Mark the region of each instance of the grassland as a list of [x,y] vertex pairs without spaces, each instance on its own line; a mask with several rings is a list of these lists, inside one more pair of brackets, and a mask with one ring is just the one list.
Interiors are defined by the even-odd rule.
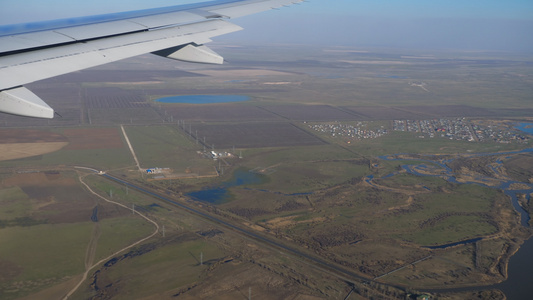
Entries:
[[[98,202],[83,191],[73,179],[73,173],[64,173],[54,172],[50,177],[41,172],[21,174],[5,178],[0,189],[0,222],[1,226],[0,231],[0,262],[3,271],[0,277],[0,299],[15,299],[67,281],[86,270],[85,259],[89,242],[95,235],[94,226],[98,227],[95,248],[95,260],[104,258],[153,231],[152,227],[142,220],[108,205]],[[99,223],[91,222],[91,217],[95,204],[99,207],[98,215],[100,219]]]
[[[530,145],[452,141],[444,138],[422,139],[413,133],[394,132],[376,139],[343,139],[309,130],[308,124],[369,121],[391,130],[391,120],[463,117],[501,123],[530,120],[533,71],[528,57],[498,58],[460,53],[435,53],[436,60],[406,58],[406,53],[326,51],[332,49],[305,49],[306,60],[283,48],[232,48],[227,55],[232,64],[215,68],[201,65],[180,73],[166,63],[146,57],[112,66],[109,75],[98,78],[92,71],[58,79],[35,88],[49,86],[50,104],[67,102],[65,120],[23,122],[8,116],[0,116],[0,124],[6,127],[40,126],[37,132],[47,133],[70,144],[56,152],[1,162],[0,213],[0,268],[0,298],[12,299],[60,286],[84,271],[87,246],[98,231],[95,262],[154,230],[149,224],[132,216],[131,211],[101,202],[81,189],[74,173],[64,171],[74,165],[93,166],[146,186],[174,198],[298,248],[371,279],[412,288],[473,286],[503,281],[508,260],[517,245],[532,233],[521,226],[507,196],[495,189],[472,184],[451,183],[441,178],[438,167],[426,169],[431,178],[409,175],[400,166],[420,164],[420,154],[440,154],[449,159],[459,158],[449,166],[458,174],[512,178],[527,184],[531,179],[531,155],[505,155],[498,175],[486,165],[490,160],[477,160],[462,154],[518,150]],[[346,283],[240,236],[102,178],[90,176],[85,180],[101,195],[142,211],[166,228],[166,232],[96,268],[73,298],[154,299],[180,297],[187,299],[225,299],[246,298],[249,286],[261,296],[270,295],[277,299],[309,299],[342,298],[352,289]],[[216,205],[192,201],[185,194],[231,181],[234,170],[250,170],[262,178],[261,182],[229,188],[230,201]],[[153,98],[186,94],[242,94],[252,97],[252,101],[236,104],[197,105],[153,103]],[[140,176],[119,128],[123,124],[142,167],[170,168],[182,178],[150,182]],[[400,298],[402,292],[377,284],[359,286],[352,298]],[[215,161],[197,153],[209,150],[234,151],[243,157]],[[450,244],[481,237],[481,241],[432,250],[426,247]],[[381,160],[378,156],[411,153],[396,161]],[[95,205],[98,209],[99,222],[89,222]],[[131,70],[144,70],[148,64],[152,70],[141,76]],[[217,174],[221,176],[210,178],[184,178]],[[59,169],[61,176],[42,173]],[[464,297],[476,297],[482,294],[473,292]],[[423,82],[425,90],[411,82]],[[202,252],[205,264],[197,263]]]

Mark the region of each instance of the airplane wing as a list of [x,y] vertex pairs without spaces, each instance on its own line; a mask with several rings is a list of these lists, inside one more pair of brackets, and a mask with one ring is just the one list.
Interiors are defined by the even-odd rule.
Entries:
[[243,29],[227,20],[305,1],[303,0],[217,0],[205,2],[129,12],[43,22],[0,26],[0,111],[17,115],[44,118],[53,118],[55,112],[43,100],[26,88],[25,84],[147,53],[151,53],[173,59],[192,62],[220,64],[224,61],[221,56],[205,46],[214,37]]

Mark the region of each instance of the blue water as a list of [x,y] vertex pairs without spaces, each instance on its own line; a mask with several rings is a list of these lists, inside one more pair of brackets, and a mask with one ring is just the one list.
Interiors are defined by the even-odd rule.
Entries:
[[197,200],[213,204],[221,204],[226,202],[230,200],[231,196],[228,190],[228,188],[245,185],[251,185],[264,183],[265,177],[252,172],[241,170],[235,171],[231,180],[224,182],[219,186],[212,188],[205,189],[200,191],[192,192],[187,195]]
[[533,135],[533,123],[519,123],[515,128],[521,131],[526,133],[531,134]]
[[[515,209],[521,216],[521,224],[525,227],[529,227],[530,218],[529,213],[522,208],[518,202],[518,195],[521,194],[527,195],[527,199],[529,200],[530,194],[533,193],[533,184],[520,182],[508,179],[509,180],[500,180],[500,184],[497,186],[488,185],[495,179],[491,178],[485,178],[480,176],[472,183],[486,187],[503,190],[511,199],[512,204]],[[431,160],[431,158],[436,159],[436,156],[430,155],[426,155],[427,159],[416,158],[419,161],[429,163],[427,164],[419,164],[403,165],[402,168],[410,174],[422,177],[441,177],[449,182],[459,184],[459,183],[453,173],[453,170],[445,164],[454,160],[452,159],[439,161]],[[471,154],[470,157],[494,156],[525,153],[529,153],[533,152],[533,148],[529,148],[524,150],[507,152],[491,153],[481,153]],[[396,155],[380,156],[380,159],[391,161],[400,161],[405,159],[396,158],[399,154]],[[520,184],[528,187],[528,189],[520,190],[511,190],[510,187],[513,184]],[[369,184],[373,185],[373,176],[369,176],[365,179]],[[434,175],[418,172],[420,171],[431,171]],[[491,165],[491,169],[498,174],[499,170]],[[497,160],[496,163],[503,164],[502,160]],[[435,164],[439,166],[437,167],[428,164]],[[529,123],[521,123],[525,124]]]
[[184,96],[178,96],[166,97],[155,100],[156,102],[165,103],[173,103],[196,104],[206,104],[223,103],[238,102],[242,102],[250,100],[250,97],[241,95],[186,95]]
[[[495,288],[502,290],[508,299],[530,299],[533,291],[531,272],[533,268],[533,238],[531,238],[522,245],[517,253],[513,255],[509,263],[508,274],[508,279],[502,283],[482,288],[487,289]],[[511,179],[501,180],[499,186],[490,186],[484,183],[490,180],[480,176],[472,183],[501,190],[510,197],[513,207],[521,216],[520,221],[522,226],[529,228],[530,215],[519,204],[518,195],[526,195],[527,200],[531,200],[531,193],[533,193],[533,184],[529,183],[515,181]],[[458,183],[452,170],[445,164],[453,161],[452,159],[437,161],[437,156],[427,155],[427,159],[418,159],[421,163],[402,166],[408,173],[419,176],[438,176],[450,182]],[[502,153],[479,153],[471,155],[469,157],[496,156],[525,153],[529,153],[533,152],[533,148],[517,151],[513,151]],[[441,249],[458,245],[474,243],[482,239],[482,237],[444,245],[425,247],[431,249]],[[533,123],[522,123],[516,128],[533,135],[533,128],[525,128],[533,125]],[[396,155],[379,157],[384,160],[395,161],[403,161]],[[473,288],[441,290],[443,292],[462,291],[483,289],[479,287]],[[523,190],[511,190],[512,184],[519,184],[528,188]],[[439,170],[438,175],[428,175],[417,170],[427,170],[433,167],[432,174]],[[500,174],[498,167],[489,166],[494,173]],[[367,176],[366,181],[372,184],[374,176]],[[504,162],[499,158],[496,163],[501,165]],[[506,159],[512,158],[509,155]]]

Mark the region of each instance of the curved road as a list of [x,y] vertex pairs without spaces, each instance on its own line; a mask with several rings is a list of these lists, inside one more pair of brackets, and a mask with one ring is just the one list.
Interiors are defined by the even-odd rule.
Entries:
[[[107,257],[97,262],[88,268],[86,265],[86,270],[78,284],[70,291],[66,294],[63,300],[67,300],[71,296],[73,295],[76,290],[80,287],[87,278],[88,274],[92,269],[101,264],[111,259],[122,252],[127,250],[151,238],[156,235],[159,231],[159,226],[156,222],[141,214],[136,210],[135,213],[154,225],[155,229],[152,234],[124,248],[119,250]],[[114,204],[127,209],[131,209],[130,208],[122,204],[105,198],[92,190],[83,180],[84,175],[79,177],[81,183],[86,187],[88,191],[106,202]],[[99,174],[103,173],[91,168],[79,167],[74,168],[89,170]]]

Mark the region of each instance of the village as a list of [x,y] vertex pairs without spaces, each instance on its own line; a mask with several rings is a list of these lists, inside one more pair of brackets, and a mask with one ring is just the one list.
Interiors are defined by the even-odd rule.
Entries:
[[500,143],[520,143],[527,144],[529,141],[529,137],[511,125],[505,123],[475,120],[471,120],[464,118],[458,118],[454,119],[413,120],[393,120],[393,130],[397,131],[423,133],[418,137],[423,138],[427,137],[431,138],[438,137],[447,138],[453,140],[464,140],[474,142],[492,141]]
[[[527,144],[530,138],[526,133],[522,132],[509,123],[484,120],[472,120],[465,118],[456,118],[454,119],[410,120],[396,120],[392,121],[392,131],[420,133],[419,138],[447,138],[451,140],[461,140],[473,142],[477,142],[492,141],[500,143],[516,143]],[[319,124],[307,125],[314,130],[335,137],[339,137],[357,139],[373,139],[381,137],[391,132],[384,126],[372,125],[373,122],[358,122],[354,124],[337,123]]]
[[387,129],[382,126],[377,129],[369,129],[369,122],[358,122],[354,125],[338,123],[326,124],[309,125],[309,129],[310,128],[316,131],[329,134],[333,137],[345,137],[357,139],[372,139],[380,137],[389,133]]

